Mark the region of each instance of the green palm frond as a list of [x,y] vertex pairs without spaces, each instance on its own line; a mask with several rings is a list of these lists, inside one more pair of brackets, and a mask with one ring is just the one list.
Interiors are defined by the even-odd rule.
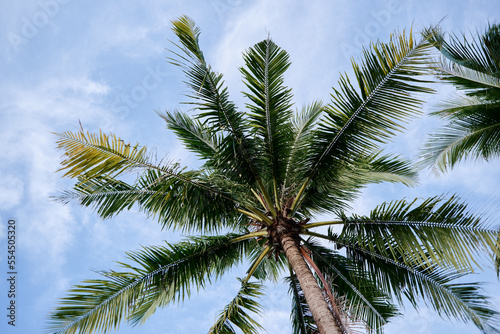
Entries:
[[[186,231],[200,231],[213,232],[225,227],[234,227],[241,224],[241,215],[236,210],[239,203],[232,198],[238,193],[230,193],[215,186],[203,175],[199,172],[192,171],[184,172],[176,170],[171,170],[170,175],[158,170],[147,170],[140,175],[132,186],[123,181],[108,177],[82,178],[74,187],[73,191],[64,191],[57,199],[64,203],[75,200],[82,205],[94,208],[103,219],[110,218],[124,210],[137,205],[140,210],[157,219],[163,226]],[[239,191],[234,186],[232,190]]]
[[432,165],[435,171],[440,172],[444,172],[461,161],[468,159],[476,160],[481,159],[488,160],[500,156],[500,95],[497,102],[492,102],[484,101],[478,98],[458,98],[450,108],[440,110],[434,114],[442,115],[449,123],[431,135],[425,146],[421,156],[423,164]]
[[292,97],[291,90],[284,86],[284,73],[290,67],[289,55],[268,38],[246,51],[244,55],[245,65],[240,69],[249,92],[244,94],[251,102],[247,104],[252,130],[263,144],[267,165],[270,169],[270,175],[266,178],[274,180],[274,192],[276,197],[275,201],[279,204],[277,185],[283,182],[286,170],[286,158],[289,154],[290,148],[289,144],[291,137],[291,101]]
[[365,184],[370,184],[382,182],[402,183],[407,186],[413,186],[416,184],[416,180],[418,173],[409,161],[397,156],[384,154],[382,152],[378,152],[370,156],[361,161],[360,166],[352,169],[355,171],[354,177],[359,181],[365,180]]
[[491,89],[496,90],[500,89],[500,78],[493,76],[489,73],[474,70],[467,67],[464,67],[450,61],[442,60],[436,73],[439,79],[452,83],[459,89],[464,91],[469,90],[473,91],[467,91],[467,95],[477,95],[482,93],[486,90]]
[[440,27],[432,27],[428,28],[423,31],[423,36],[433,44],[441,53],[444,57],[453,63],[473,70],[500,78],[500,60],[498,48],[500,39],[499,26],[491,24],[483,35],[478,33],[477,37],[471,39],[464,36],[451,35],[449,42],[445,40],[445,35]]
[[224,85],[223,76],[214,72],[208,64],[199,46],[199,39],[200,31],[195,22],[186,16],[183,16],[173,22],[173,30],[179,39],[181,44],[179,48],[183,54],[174,53],[179,59],[171,59],[171,63],[182,67],[188,81],[186,82],[193,92],[188,97],[193,98],[193,103],[200,112],[199,116],[212,132],[222,134],[222,141],[220,146],[222,149],[216,157],[222,160],[218,164],[228,166],[226,173],[236,180],[242,179],[252,186],[259,176],[257,168],[259,156],[257,149],[245,131],[244,122],[244,114],[238,111],[233,102],[229,100],[228,90]]
[[386,253],[382,254],[390,257],[397,253],[405,255],[405,260],[412,264],[417,264],[422,266],[438,264],[447,267],[451,266],[459,270],[473,270],[478,260],[486,254],[493,256],[499,254],[500,245],[496,241],[498,230],[490,227],[468,209],[466,204],[462,203],[459,198],[452,196],[451,198],[433,197],[425,200],[418,204],[416,200],[410,202],[403,200],[385,203],[372,210],[369,216],[354,216],[350,218],[344,217],[345,223],[341,236],[347,238],[354,237],[364,247],[372,250],[376,248]]
[[305,174],[308,166],[302,163],[303,158],[307,156],[314,143],[314,130],[317,126],[317,121],[324,110],[324,108],[321,102],[317,101],[306,106],[293,114],[292,122],[293,140],[290,141],[291,150],[287,161],[285,182],[283,186],[282,195],[285,196],[294,193],[302,180],[301,176]]
[[[278,282],[288,265],[287,260],[283,253],[282,253],[277,256],[272,257],[270,252],[262,253],[267,248],[262,244],[265,242],[257,242],[250,245],[251,253],[248,258],[253,264],[251,268],[250,267],[246,274],[251,274],[251,276],[259,280],[267,280],[271,281]],[[262,258],[260,257],[263,255],[267,255]],[[256,268],[252,268],[254,264]]]
[[[155,191],[154,195],[145,196],[139,199],[139,208],[151,216],[157,218],[164,227],[178,228],[184,231],[201,231],[210,232],[217,231],[224,227],[235,227],[240,224],[242,218],[236,209],[242,204],[233,198],[239,196],[240,189],[234,185],[228,191],[217,187],[218,182],[214,182],[210,177],[198,171],[190,171],[179,173],[183,178],[164,177],[158,171],[146,171],[136,182],[135,188]],[[183,181],[187,179],[192,182],[187,183]]]
[[498,25],[490,25],[485,33],[469,40],[465,35],[459,37],[452,35],[447,43],[444,34],[439,27],[432,27],[424,31],[424,36],[440,51],[444,58],[435,70],[436,77],[452,84],[463,93],[465,97],[457,97],[450,103],[445,104],[443,108],[433,113],[445,119],[449,123],[430,136],[426,143],[421,156],[421,164],[426,165],[431,165],[436,172],[445,172],[459,162],[468,158],[489,160],[500,155],[500,57],[497,49],[500,44],[500,34]]
[[219,153],[221,140],[220,135],[215,134],[205,125],[198,120],[193,119],[185,113],[178,111],[171,112],[167,112],[159,115],[167,122],[167,128],[175,132],[185,145],[187,148],[196,153],[204,160],[210,160]]
[[152,196],[157,194],[153,190],[145,189],[135,189],[130,185],[123,181],[106,176],[100,176],[102,177],[82,178],[74,185],[74,190],[64,190],[57,196],[53,197],[55,200],[65,204],[75,201],[81,205],[93,207],[102,218],[109,218],[125,209],[130,209],[137,201],[142,196]]
[[72,333],[90,333],[118,328],[119,324],[125,319],[133,324],[143,323],[156,309],[175,301],[180,302],[191,293],[192,286],[200,290],[211,279],[217,279],[245,257],[249,240],[240,238],[236,243],[231,242],[239,235],[230,234],[225,236],[193,237],[177,244],[167,244],[167,246],[147,247],[140,251],[128,254],[129,259],[135,264],[120,264],[129,271],[123,272],[101,272],[103,279],[88,280],[70,290],[69,296],[61,300],[61,306],[52,313],[49,332],[61,334]]
[[339,174],[336,180],[329,183],[323,183],[317,184],[315,180],[310,183],[310,188],[301,205],[301,213],[308,215],[314,213],[337,212],[345,210],[349,208],[349,202],[355,199],[359,194],[360,189],[365,185],[386,182],[400,183],[408,186],[412,186],[416,184],[417,173],[415,169],[408,161],[397,156],[384,154],[380,151],[368,156],[358,157],[357,161],[345,162],[338,162],[335,167]]
[[342,76],[339,82],[340,88],[333,91],[332,101],[327,107],[327,112],[316,135],[315,145],[308,161],[310,168],[306,175],[307,179],[300,190],[293,207],[294,210],[303,195],[315,190],[312,185],[306,193],[304,192],[311,181],[315,184],[329,184],[339,178],[340,172],[335,166],[342,168],[342,162],[350,161],[377,149],[377,145],[386,141],[397,131],[402,130],[402,124],[421,113],[420,109],[423,102],[411,93],[433,92],[415,77],[427,73],[426,66],[428,62],[427,51],[430,46],[426,41],[416,43],[411,32],[408,37],[404,34],[392,35],[389,44],[377,43],[364,50],[364,58],[360,66],[353,61],[353,65],[358,85],[356,89],[347,76]]
[[244,334],[256,334],[263,328],[247,311],[251,312],[258,315],[262,313],[262,308],[255,299],[263,295],[263,287],[261,284],[254,282],[242,282],[242,286],[236,297],[230,302],[220,314],[216,322],[210,330],[209,333],[214,334],[233,334],[237,332],[233,329],[233,325],[240,329]]
[[467,272],[458,272],[450,268],[446,269],[435,265],[407,264],[408,253],[402,254],[397,251],[392,250],[392,256],[387,256],[387,250],[381,251],[380,249],[361,246],[357,239],[353,237],[349,238],[338,236],[330,232],[330,240],[334,242],[338,248],[345,248],[347,258],[355,262],[360,269],[370,278],[370,282],[386,293],[395,297],[403,306],[403,294],[416,308],[418,299],[422,299],[443,317],[460,319],[465,322],[471,321],[484,333],[498,333],[500,322],[499,313],[491,309],[488,301],[489,297],[483,294],[481,283],[463,283],[461,279]]

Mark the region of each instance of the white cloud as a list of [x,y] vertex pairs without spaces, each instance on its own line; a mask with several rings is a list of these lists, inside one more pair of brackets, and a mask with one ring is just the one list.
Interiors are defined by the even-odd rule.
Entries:
[[9,210],[20,203],[23,197],[24,191],[24,182],[18,178],[7,175],[0,176],[0,210]]
[[[87,75],[70,74],[66,75],[53,75],[43,79],[33,76],[32,81],[21,84],[1,85],[6,97],[1,104],[4,128],[0,134],[0,147],[6,171],[0,179],[0,209],[9,210],[9,214],[18,219],[21,226],[20,245],[30,264],[45,264],[32,266],[33,279],[39,275],[52,275],[56,272],[60,273],[78,228],[74,218],[74,211],[69,207],[50,201],[50,196],[55,195],[57,189],[61,189],[66,181],[61,180],[61,173],[54,173],[59,167],[60,152],[56,151],[55,136],[51,133],[61,128],[75,131],[79,118],[83,124],[94,126],[103,119],[115,117],[100,106],[102,100],[111,90],[105,83],[90,79]],[[14,206],[23,202],[23,209],[13,210]],[[57,279],[65,279],[64,275],[59,274]]]
[[33,263],[46,263],[51,265],[45,266],[33,266],[33,279],[39,275],[51,275],[54,271],[58,272],[66,261],[68,247],[74,242],[76,224],[71,211],[68,207],[62,207],[55,203],[47,203],[41,205],[37,205],[33,208],[33,212],[29,212],[29,215],[21,215],[19,219],[21,224],[23,224],[22,247],[27,253],[27,258]]

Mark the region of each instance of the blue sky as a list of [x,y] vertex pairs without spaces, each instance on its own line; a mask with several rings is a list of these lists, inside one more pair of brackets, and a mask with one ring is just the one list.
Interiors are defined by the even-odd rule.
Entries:
[[[123,260],[125,251],[137,250],[141,245],[153,245],[180,240],[181,234],[161,229],[159,224],[135,211],[124,213],[113,219],[102,221],[92,212],[73,204],[63,206],[49,198],[72,184],[57,171],[61,153],[55,150],[55,132],[77,130],[80,121],[89,131],[114,132],[125,140],[155,148],[159,157],[166,156],[187,166],[197,166],[196,158],[182,148],[154,111],[186,109],[182,72],[165,62],[173,37],[169,22],[183,14],[191,16],[202,29],[201,43],[207,58],[214,68],[224,74],[233,100],[243,107],[242,84],[237,68],[242,64],[241,54],[244,50],[268,36],[290,53],[292,64],[285,81],[293,90],[297,107],[319,99],[326,101],[341,72],[350,71],[350,57],[359,57],[361,46],[371,40],[386,40],[393,30],[412,27],[415,31],[440,21],[446,30],[455,32],[482,29],[490,22],[498,22],[499,1],[307,1],[256,1],[234,0],[186,1],[88,1],[64,0],[10,1],[2,0],[0,15],[0,125],[0,210],[2,222],[0,230],[0,264],[2,274],[6,275],[6,251],[7,219],[15,218],[18,228],[18,311],[16,328],[6,326],[5,311],[1,314],[0,333],[38,333],[43,330],[47,315],[67,289],[84,279],[95,277],[91,269],[117,268],[113,261]],[[355,204],[353,212],[364,213],[385,200],[458,192],[477,204],[478,208],[489,214],[493,223],[499,224],[500,180],[498,173],[500,162],[496,160],[489,163],[465,164],[439,179],[424,171],[420,177],[420,185],[412,189],[391,185],[369,187]],[[219,312],[233,297],[239,286],[235,277],[242,277],[244,268],[238,268],[223,280],[194,295],[189,301],[160,310],[144,326],[132,328],[124,323],[117,333],[202,333],[208,330]],[[441,321],[438,315],[422,306],[419,314],[409,307],[404,316],[387,326],[386,333],[449,333],[460,334],[479,332],[472,326]],[[289,333],[289,299],[284,286],[278,284],[269,286],[262,323],[269,333]],[[437,125],[437,121],[425,117],[410,126],[393,144],[394,149],[410,158],[415,156],[427,133]],[[492,272],[470,278],[492,282],[486,287],[500,308],[500,288]],[[453,91],[443,87],[425,106],[429,111]],[[5,310],[7,285],[2,275],[0,288],[0,309]]]

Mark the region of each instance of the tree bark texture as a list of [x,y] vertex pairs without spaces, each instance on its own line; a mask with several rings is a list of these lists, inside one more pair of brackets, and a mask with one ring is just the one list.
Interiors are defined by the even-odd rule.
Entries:
[[305,298],[316,324],[318,329],[321,334],[342,334],[342,333],[329,308],[321,290],[309,267],[305,261],[300,251],[299,246],[291,234],[284,231],[282,231],[281,244],[288,260],[297,277],[304,294]]

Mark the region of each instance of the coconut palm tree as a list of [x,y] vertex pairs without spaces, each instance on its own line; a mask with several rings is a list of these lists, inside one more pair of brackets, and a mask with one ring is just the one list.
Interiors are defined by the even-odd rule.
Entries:
[[441,109],[432,113],[444,119],[448,123],[431,136],[426,145],[423,156],[426,163],[432,165],[436,171],[444,172],[462,160],[467,159],[482,159],[487,160],[500,156],[500,25],[490,25],[485,33],[476,37],[473,41],[468,41],[466,35],[460,37],[453,35],[448,43],[441,29],[436,27],[426,30],[424,35],[441,53],[443,57],[436,70],[438,77],[444,81],[452,83],[462,94],[447,101]]
[[[147,247],[128,254],[129,263],[121,263],[121,269],[101,272],[102,278],[85,281],[71,290],[50,317],[50,333],[89,333],[114,329],[123,319],[134,325],[142,323],[160,307],[183,300],[194,289],[199,289],[220,278],[236,265],[248,264],[248,270],[241,280],[241,289],[221,312],[209,333],[257,333],[261,328],[255,317],[261,310],[259,302],[263,283],[286,277],[292,297],[292,324],[295,333],[345,333],[359,323],[370,331],[379,332],[390,318],[399,314],[399,307],[405,299],[415,305],[421,298],[443,316],[472,322],[485,333],[494,332],[498,319],[477,283],[455,282],[478,265],[482,255],[497,255],[496,231],[471,213],[458,197],[435,197],[418,201],[401,200],[382,204],[366,216],[346,214],[350,203],[365,185],[387,181],[413,185],[415,174],[409,163],[401,158],[383,153],[380,148],[408,120],[418,114],[422,101],[411,94],[431,92],[417,76],[426,72],[428,43],[415,41],[411,33],[394,35],[388,44],[377,43],[364,51],[364,60],[359,64],[354,63],[355,86],[347,75],[342,75],[329,103],[315,102],[295,112],[292,103],[292,91],[284,85],[284,74],[290,65],[289,55],[268,38],[244,52],[244,65],[240,70],[247,88],[247,112],[240,111],[230,99],[222,77],[207,63],[199,45],[200,29],[186,16],[173,22],[173,30],[179,39],[178,48],[171,61],[183,69],[191,92],[190,101],[196,113],[193,117],[181,111],[164,112],[161,116],[189,150],[197,154],[203,163],[199,169],[188,169],[177,164],[154,160],[145,147],[127,144],[117,136],[83,131],[58,133],[58,146],[65,152],[61,167],[65,175],[77,179],[74,189],[63,192],[59,198],[64,202],[73,200],[95,209],[102,218],[112,217],[124,210],[136,206],[159,221],[163,227],[195,235],[178,243]],[[334,220],[318,221],[313,218],[320,213],[334,215]],[[134,183],[125,182],[132,175],[138,175]]]

